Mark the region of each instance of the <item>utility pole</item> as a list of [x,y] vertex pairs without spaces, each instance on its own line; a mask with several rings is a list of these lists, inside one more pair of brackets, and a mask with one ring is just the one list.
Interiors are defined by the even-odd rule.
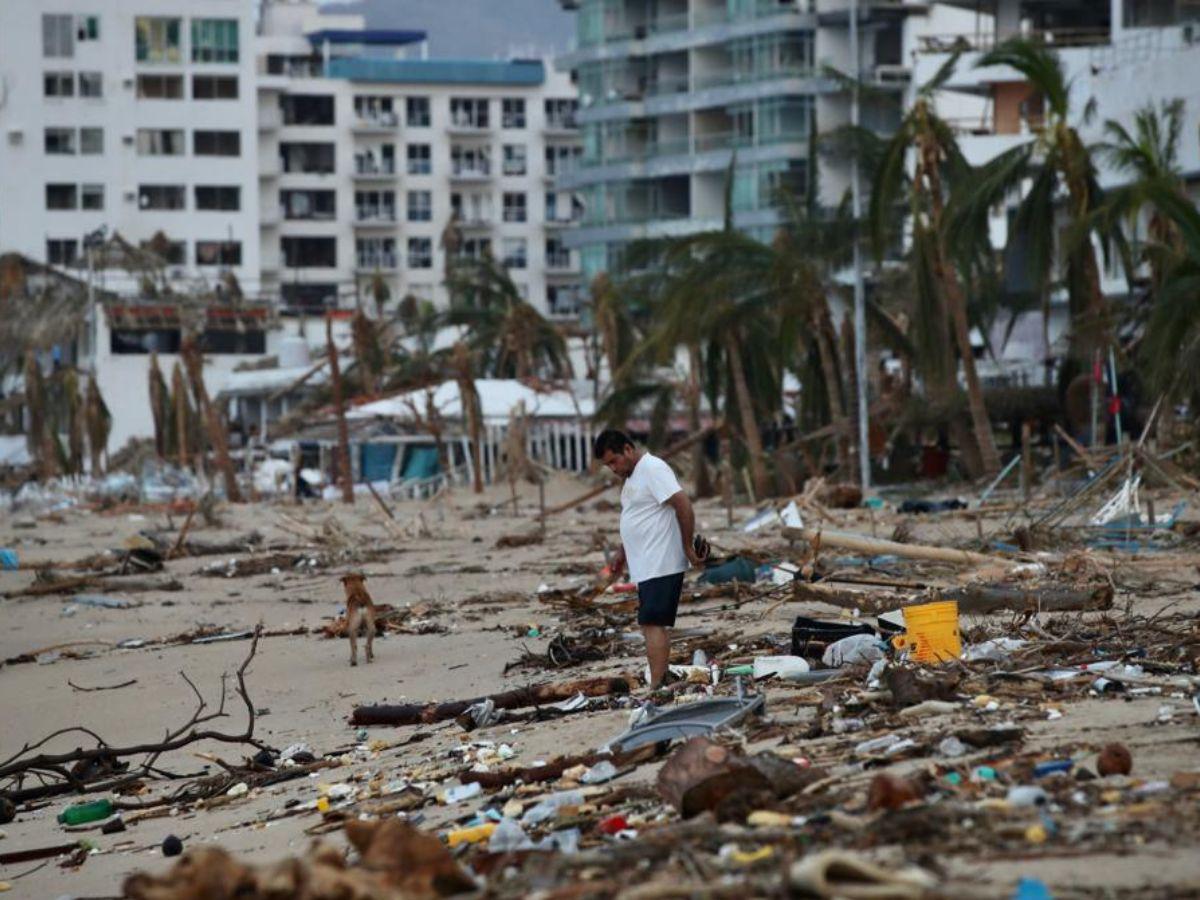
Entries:
[[[851,162],[852,213],[854,220],[853,244],[855,365],[857,398],[858,438],[861,489],[865,500],[870,487],[870,469],[867,385],[865,298],[862,267],[860,178],[858,154],[855,149]],[[858,0],[850,0],[849,40],[853,82],[852,89],[851,124],[856,130],[860,124],[860,94],[859,83],[862,73],[860,61],[858,7]]]

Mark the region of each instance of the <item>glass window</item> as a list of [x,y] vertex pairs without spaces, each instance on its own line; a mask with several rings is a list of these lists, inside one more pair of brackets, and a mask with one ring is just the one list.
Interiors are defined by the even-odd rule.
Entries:
[[452,126],[457,128],[480,129],[487,128],[489,124],[489,102],[487,98],[477,98],[451,97],[450,102],[450,114]]
[[104,153],[104,132],[102,128],[94,127],[80,128],[80,153],[84,155],[97,155]]
[[79,96],[98,98],[103,96],[103,77],[101,72],[80,72],[78,76],[79,90]]
[[502,127],[506,129],[518,129],[526,127],[525,99],[521,98],[503,98],[502,103]]
[[149,74],[138,74],[137,79],[137,98],[142,99],[183,99],[183,78],[179,75]]
[[509,269],[525,269],[527,265],[527,241],[523,238],[505,238],[502,245],[503,253],[503,264]]
[[85,184],[81,186],[81,209],[88,210],[104,210],[104,186],[101,184]]
[[430,123],[430,103],[428,97],[408,97],[406,103],[406,122],[409,127],[428,127]]
[[196,266],[220,266],[241,265],[242,257],[241,241],[226,241],[197,241],[195,246],[196,250]]
[[238,99],[238,80],[236,76],[192,75],[192,98],[196,100],[223,100]]
[[72,72],[46,72],[43,80],[45,97],[74,97],[74,77]]
[[432,238],[408,238],[408,267],[412,269],[432,269]]
[[78,239],[48,239],[46,243],[46,258],[48,265],[73,266],[79,261],[78,251],[79,247]]
[[140,249],[153,253],[160,257],[165,264],[172,265],[186,265],[186,242],[181,240],[174,240],[162,241],[160,236],[160,240],[154,241],[143,241],[139,242]]
[[146,210],[165,210],[176,211],[185,209],[185,187],[181,185],[139,185],[138,200],[139,209]]
[[289,268],[335,268],[337,264],[337,239],[333,237],[282,237],[281,242],[285,265]]
[[45,153],[55,155],[72,155],[76,153],[76,133],[74,128],[46,128],[44,134]]
[[238,59],[238,22],[234,19],[216,19],[198,18],[191,21],[191,57],[193,62],[224,63],[236,63]]
[[240,207],[240,188],[236,186],[206,186],[196,185],[195,190],[195,209],[200,210],[225,211],[238,211]]
[[332,190],[311,190],[292,189],[280,191],[280,202],[283,210],[284,218],[291,220],[333,220],[336,214],[336,192]]
[[282,97],[280,101],[284,125],[333,125],[335,121],[334,99],[332,95],[289,94]]
[[503,197],[503,221],[508,222],[523,222],[527,221],[526,210],[526,195],[522,193],[514,193],[504,192]]
[[193,154],[200,156],[204,155],[213,156],[240,156],[240,131],[202,131],[198,130],[193,133]]
[[547,127],[552,129],[565,130],[571,130],[577,128],[576,117],[578,106],[578,100],[573,99],[545,99],[544,104],[544,109]]
[[178,63],[182,61],[181,42],[182,22],[181,18],[140,16],[135,19],[135,42],[136,60],[140,62],[161,63]]
[[432,193],[426,189],[418,191],[409,191],[407,195],[407,220],[414,222],[427,222],[432,220]]
[[46,210],[75,210],[78,205],[78,192],[76,184],[46,184]]
[[545,248],[546,268],[551,269],[565,269],[570,267],[570,251],[559,238],[550,238],[546,240]]
[[99,16],[79,16],[76,20],[76,39],[81,42],[98,40],[100,35],[99,22]]
[[49,58],[73,58],[74,46],[74,16],[58,14],[42,14],[43,56]]
[[407,149],[407,173],[413,175],[430,174],[432,170],[431,159],[431,147],[427,144],[408,144]]
[[527,174],[527,148],[523,145],[503,145],[503,175],[520,176]]
[[185,151],[184,131],[180,129],[163,130],[157,129],[139,129],[137,133],[137,151],[139,155],[148,156],[171,156],[184,155]]

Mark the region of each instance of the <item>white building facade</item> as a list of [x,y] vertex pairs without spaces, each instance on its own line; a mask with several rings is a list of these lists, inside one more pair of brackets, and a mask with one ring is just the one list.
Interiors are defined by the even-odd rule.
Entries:
[[207,0],[202,4],[180,0],[76,0],[63,4],[0,2],[0,248],[56,265],[81,265],[84,236],[104,227],[136,245],[164,235],[164,254],[174,280],[213,283],[228,269],[248,291],[257,291],[260,271],[257,123],[252,5],[244,0]]

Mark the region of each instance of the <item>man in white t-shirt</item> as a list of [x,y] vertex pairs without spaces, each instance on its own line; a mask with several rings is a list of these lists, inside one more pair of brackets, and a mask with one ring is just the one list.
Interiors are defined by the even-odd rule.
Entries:
[[672,470],[663,460],[635,447],[629,437],[620,431],[606,430],[597,437],[594,449],[595,457],[622,479],[620,531],[622,544],[611,564],[612,574],[619,574],[627,564],[631,580],[637,585],[639,600],[638,621],[645,637],[653,691],[661,687],[668,668],[669,650],[669,628],[674,626],[685,573],[689,566],[702,564],[693,547],[695,518],[692,506]]

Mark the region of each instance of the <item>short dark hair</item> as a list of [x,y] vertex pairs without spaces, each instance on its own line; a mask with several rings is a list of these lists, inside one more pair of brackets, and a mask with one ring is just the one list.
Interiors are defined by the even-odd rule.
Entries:
[[634,446],[632,439],[622,431],[614,429],[606,429],[597,436],[594,443],[594,455],[597,459],[601,459],[608,452],[619,454],[623,452],[626,446]]

